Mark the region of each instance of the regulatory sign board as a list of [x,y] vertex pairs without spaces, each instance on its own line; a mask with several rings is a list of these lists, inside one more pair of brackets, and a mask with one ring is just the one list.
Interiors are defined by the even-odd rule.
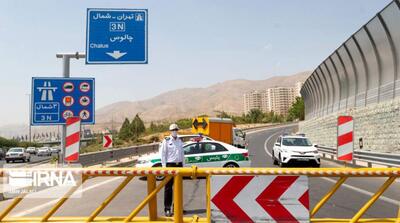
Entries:
[[86,64],[148,64],[148,39],[147,35],[148,31],[148,13],[147,9],[88,9],[87,12],[86,49]]
[[338,119],[338,129],[337,134],[338,132],[337,141],[337,159],[343,161],[352,161],[353,159],[354,140],[353,137],[353,124],[354,126],[353,117],[351,116],[339,116]]
[[32,110],[31,125],[56,125],[65,124],[67,119],[74,116],[80,117],[81,121],[81,124],[95,124],[95,105],[94,96],[95,82],[94,78],[52,78],[32,77],[32,104],[31,108]]
[[309,222],[309,193],[308,180],[307,176],[231,176],[224,175],[220,176],[211,176],[211,220],[214,222]]

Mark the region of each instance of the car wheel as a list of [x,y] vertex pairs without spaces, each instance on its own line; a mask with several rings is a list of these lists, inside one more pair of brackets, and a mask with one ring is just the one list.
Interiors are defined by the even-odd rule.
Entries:
[[235,168],[240,167],[235,163],[228,163],[224,165],[224,168]]
[[313,167],[318,168],[320,167],[320,164],[316,162],[314,162],[310,165]]
[[277,165],[278,163],[278,162],[275,157],[274,154],[273,150],[272,153],[272,155],[273,165]]
[[9,163],[11,161],[7,160],[6,159],[6,163]]
[[27,161],[30,162],[30,158],[28,158]]

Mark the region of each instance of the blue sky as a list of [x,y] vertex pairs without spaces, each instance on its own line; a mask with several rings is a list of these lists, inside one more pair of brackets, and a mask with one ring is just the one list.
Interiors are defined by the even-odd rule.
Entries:
[[169,1],[95,0],[86,1],[76,0],[40,0],[36,1],[8,0],[0,0],[0,104],[0,126],[8,124],[20,124],[28,122],[28,96],[30,89],[32,76],[61,76],[61,61],[54,56],[59,52],[85,52],[86,8],[147,8],[149,12],[149,65],[85,65],[84,60],[71,61],[71,77],[96,77],[96,104],[98,108],[117,101],[146,99],[167,91],[179,88],[203,87],[227,80],[236,79],[264,79],[277,75],[286,75],[313,69],[356,30],[391,1],[385,0],[305,0],[301,1],[257,0],[248,1],[240,0],[195,1],[191,0]]

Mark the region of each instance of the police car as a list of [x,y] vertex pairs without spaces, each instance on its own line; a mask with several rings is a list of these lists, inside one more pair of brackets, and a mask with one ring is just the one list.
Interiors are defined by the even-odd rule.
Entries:
[[282,167],[286,166],[290,163],[298,161],[299,162],[306,162],[310,163],[314,167],[320,167],[320,154],[318,153],[317,146],[312,144],[308,138],[302,135],[281,135],[277,140],[273,147],[272,154],[273,164],[278,165]]
[[[185,155],[185,166],[190,168],[193,164],[198,167],[249,167],[250,163],[247,149],[240,149],[231,145],[222,142],[211,140],[202,140],[200,141],[194,141],[186,143],[183,147]],[[155,153],[151,155],[139,158],[136,167],[161,167],[161,158],[159,153]]]

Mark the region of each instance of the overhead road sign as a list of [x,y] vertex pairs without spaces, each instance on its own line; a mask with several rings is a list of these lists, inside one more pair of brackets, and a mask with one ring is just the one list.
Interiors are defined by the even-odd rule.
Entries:
[[220,176],[211,176],[211,220],[214,222],[309,222],[309,207],[308,178],[305,176],[233,176],[224,175]]
[[338,118],[337,143],[337,159],[343,161],[352,161],[353,159],[354,142],[353,137],[353,125],[354,125],[352,116],[339,116]]
[[67,119],[70,117],[76,116],[80,117],[82,124],[95,124],[95,113],[94,96],[95,83],[94,78],[50,78],[32,77],[32,110],[31,125],[58,125],[65,124]]
[[148,13],[147,9],[88,9],[87,12],[86,49],[86,64],[148,64]]
[[207,117],[197,117],[192,119],[192,132],[194,133],[198,133],[206,135],[210,134],[209,133],[209,118]]

